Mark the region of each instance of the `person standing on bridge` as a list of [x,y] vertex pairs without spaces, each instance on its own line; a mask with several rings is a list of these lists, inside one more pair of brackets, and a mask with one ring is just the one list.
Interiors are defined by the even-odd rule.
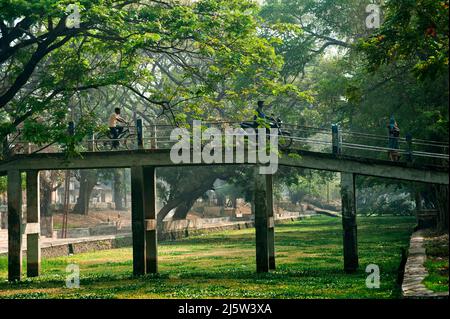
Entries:
[[391,116],[390,121],[388,125],[389,135],[389,141],[388,145],[389,151],[389,159],[392,161],[399,161],[400,157],[399,151],[395,151],[399,149],[399,144],[400,130],[398,126],[398,124],[395,120],[393,116]]
[[121,108],[115,108],[114,113],[110,115],[109,122],[109,126],[111,138],[114,140],[112,144],[113,148],[115,148],[115,149],[119,146],[119,142],[118,139],[120,135],[123,132],[124,128],[122,125],[118,125],[118,123],[126,124],[127,122],[120,116],[121,112]]

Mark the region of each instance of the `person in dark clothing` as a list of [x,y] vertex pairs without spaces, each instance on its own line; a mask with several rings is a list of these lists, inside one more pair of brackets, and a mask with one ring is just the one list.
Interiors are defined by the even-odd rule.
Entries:
[[392,161],[399,161],[400,159],[400,155],[398,151],[395,151],[399,149],[399,144],[400,130],[398,126],[398,124],[392,116],[388,125],[389,135],[389,140],[388,144],[389,152],[389,159]]
[[266,116],[264,112],[263,113],[264,105],[264,101],[258,101],[257,103],[257,107],[256,109],[257,115],[255,115],[255,120],[258,116],[258,118],[266,118]]
[[272,119],[265,114],[263,108],[264,110],[264,101],[258,101],[257,104],[256,113],[257,113],[254,117],[254,127],[256,128],[260,126],[261,122],[268,122],[272,120]]
[[274,120],[273,119],[265,114],[263,108],[264,110],[264,101],[259,101],[258,100],[255,114],[253,118],[253,122],[250,121],[241,123],[241,127],[245,129],[247,128],[251,128],[256,129],[259,127],[265,127],[268,125],[270,125],[270,121]]

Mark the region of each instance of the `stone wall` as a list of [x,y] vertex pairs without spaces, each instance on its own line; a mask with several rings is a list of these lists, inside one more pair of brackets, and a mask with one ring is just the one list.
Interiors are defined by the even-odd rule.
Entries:
[[91,240],[87,239],[61,244],[44,247],[41,249],[42,258],[51,258],[63,256],[67,256],[73,254],[77,254],[96,251],[101,250],[105,250],[132,246],[132,240],[131,236],[126,236],[121,237],[115,237],[99,239],[95,239]]
[[[205,219],[201,219],[193,221],[184,220],[168,222],[165,226],[164,231],[157,236],[161,240],[174,240],[190,236],[204,234],[226,230],[237,230],[250,228],[254,228],[254,220],[252,215],[251,218],[243,221],[236,221],[229,217]],[[293,213],[283,216],[277,216],[275,220],[275,224],[280,224],[306,218],[311,216],[303,216],[298,213]]]
[[[78,239],[66,240],[62,243],[54,243],[42,246],[41,253],[43,258],[50,258],[95,251],[127,247],[132,247],[132,241],[131,232],[130,234],[112,235]],[[188,223],[185,221],[172,222],[172,226],[177,225],[171,229],[158,234],[158,241],[171,241],[191,236],[205,234],[227,230],[236,230],[254,228],[254,221],[243,221],[218,224],[216,219],[210,219],[201,223]],[[290,216],[275,220],[276,225],[311,217],[298,215],[296,216]],[[217,218],[220,220],[229,220],[226,218]]]
[[[114,235],[120,233],[126,233],[131,232],[131,227],[124,227],[119,231],[115,223],[104,223],[93,227],[85,228],[69,228],[67,231],[67,238],[78,238],[94,236],[110,235]],[[56,230],[56,238],[62,238],[62,230]]]
[[434,292],[425,287],[423,280],[428,276],[428,272],[424,264],[427,258],[424,243],[423,231],[420,230],[412,234],[410,241],[410,245],[408,253],[408,258],[405,266],[404,275],[402,286],[402,294],[403,298],[419,299],[428,298],[439,298],[444,297],[448,298],[448,291],[440,293]]
[[[218,218],[193,219],[187,220],[163,221],[163,232],[167,232],[182,233],[188,231],[197,230],[207,228],[216,228],[235,223],[239,221],[251,221],[253,218],[247,218],[240,220],[230,217],[222,217]],[[67,238],[80,238],[94,236],[113,235],[131,233],[131,226],[122,226],[119,230],[115,223],[106,223],[88,228],[69,228],[67,231]],[[61,238],[61,229],[56,231],[57,237],[55,238]],[[297,217],[298,215],[289,215],[288,217]]]

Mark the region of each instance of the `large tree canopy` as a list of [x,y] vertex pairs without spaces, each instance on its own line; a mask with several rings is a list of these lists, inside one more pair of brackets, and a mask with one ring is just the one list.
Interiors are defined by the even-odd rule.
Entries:
[[129,1],[107,0],[79,1],[80,19],[79,29],[68,24],[69,16],[66,9],[70,2],[62,0],[28,2],[11,0],[1,0],[0,5],[0,67],[2,80],[0,86],[0,137],[13,132],[19,126],[24,126],[26,139],[41,143],[57,140],[67,143],[64,132],[68,119],[76,120],[78,129],[76,134],[85,135],[94,118],[98,107],[111,107],[101,103],[102,97],[96,91],[105,92],[107,87],[125,91],[127,96],[137,96],[146,107],[169,111],[180,121],[197,116],[214,117],[214,109],[220,115],[227,104],[232,103],[242,106],[251,98],[290,91],[293,95],[302,98],[301,94],[292,87],[284,88],[277,80],[282,58],[276,55],[271,43],[280,40],[275,36],[263,36],[257,5],[251,1],[226,0],[204,0],[186,4],[176,0],[160,1]]
[[[365,1],[361,0],[266,0],[262,5],[250,0],[201,0],[197,1],[161,0],[128,1],[106,0],[78,1],[80,16],[80,28],[71,28],[70,10],[66,10],[71,1],[55,0],[0,0],[0,137],[14,136],[20,128],[23,139],[42,145],[54,142],[65,146],[68,152],[76,152],[88,134],[105,122],[114,107],[122,107],[127,117],[141,118],[148,123],[166,124],[185,123],[197,118],[207,120],[239,120],[252,115],[255,100],[266,100],[267,112],[282,116],[285,122],[330,129],[332,123],[339,123],[343,129],[385,135],[387,121],[393,114],[401,129],[401,134],[411,133],[414,138],[448,141],[448,1],[426,0]],[[165,188],[164,211],[177,210],[176,217],[183,217],[194,200],[213,187],[215,180],[220,177],[232,185],[251,185],[252,173],[244,170],[231,172],[218,169],[200,173],[174,170],[160,174]],[[366,23],[368,3],[381,4],[381,26],[377,29],[368,28]],[[279,180],[286,185],[296,185],[295,193],[303,193],[301,172],[291,171]],[[76,136],[69,136],[66,132],[69,120],[76,122]],[[318,173],[313,182],[322,183],[332,177]],[[365,186],[387,182],[379,180],[366,180]],[[191,183],[194,177],[202,177],[205,182]],[[387,141],[382,137],[378,146],[387,147]],[[368,142],[356,136],[354,142],[361,144]],[[377,156],[385,158],[386,154],[378,151]],[[305,132],[305,138],[316,133]]]
[[383,64],[408,64],[413,72],[421,79],[427,78],[434,79],[448,72],[449,29],[449,0],[438,1],[434,0],[399,0],[397,1],[388,1],[383,8],[385,15],[385,20],[380,29],[368,39],[362,42],[361,46],[368,56],[371,70],[375,70]]

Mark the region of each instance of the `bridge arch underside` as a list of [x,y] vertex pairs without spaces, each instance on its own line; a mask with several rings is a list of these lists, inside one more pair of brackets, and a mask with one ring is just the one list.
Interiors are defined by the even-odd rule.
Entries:
[[[8,175],[8,234],[9,238],[8,255],[8,272],[10,281],[21,280],[22,272],[22,234],[27,233],[27,251],[28,273],[29,277],[38,276],[40,271],[39,214],[39,170],[95,169],[110,168],[131,168],[133,255],[133,274],[138,275],[158,272],[157,242],[156,177],[155,173],[156,167],[226,165],[251,165],[258,166],[247,153],[242,164],[237,162],[207,163],[203,162],[174,164],[170,158],[170,150],[141,150],[135,151],[96,153],[85,153],[80,157],[68,159],[62,154],[38,154],[31,156],[18,156],[0,164],[0,174]],[[328,171],[341,172],[342,213],[344,245],[344,269],[348,272],[356,271],[358,267],[357,230],[356,218],[355,177],[359,175],[395,179],[423,183],[448,185],[448,168],[418,165],[357,158],[301,151],[291,154],[282,154],[278,159],[278,165]],[[255,168],[254,182],[256,245],[256,268],[258,272],[267,272],[275,267],[273,200],[273,175],[263,175]],[[22,220],[21,171],[27,174],[27,220],[24,227]]]

